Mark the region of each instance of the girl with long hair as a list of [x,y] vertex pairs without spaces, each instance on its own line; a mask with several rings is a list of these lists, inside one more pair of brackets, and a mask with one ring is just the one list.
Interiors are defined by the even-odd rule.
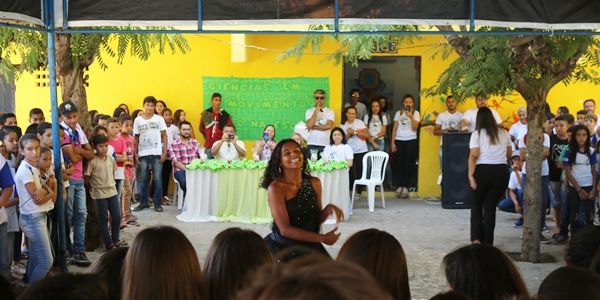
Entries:
[[470,143],[470,152],[468,160],[468,179],[473,192],[471,207],[471,242],[476,243],[493,244],[496,213],[496,207],[507,187],[509,176],[507,162],[512,156],[511,140],[507,132],[498,126],[490,109],[486,107],[480,107],[477,113],[476,122],[476,130],[471,134]]
[[339,236],[336,232],[337,228],[323,234],[319,233],[321,225],[331,214],[335,214],[338,221],[343,220],[343,210],[331,204],[323,207],[321,202],[322,188],[319,179],[310,175],[304,153],[296,142],[290,139],[285,139],[277,144],[269,161],[260,187],[267,189],[268,193],[268,201],[273,219],[272,231],[265,239],[272,252],[276,253],[288,247],[299,245],[314,249],[327,255],[327,252],[321,243],[332,245],[338,240]]
[[393,139],[390,144],[391,152],[395,154],[398,172],[395,172],[395,186],[398,187],[396,191],[397,196],[401,198],[407,198],[409,194],[409,187],[413,169],[415,165],[418,154],[418,147],[417,132],[420,121],[420,114],[414,107],[414,97],[409,94],[404,96],[402,103],[402,108],[395,113],[392,134]]

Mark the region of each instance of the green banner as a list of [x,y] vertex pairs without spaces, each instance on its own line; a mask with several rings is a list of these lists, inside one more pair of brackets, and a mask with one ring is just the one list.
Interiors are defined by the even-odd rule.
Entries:
[[[305,121],[305,113],[307,109],[314,106],[313,92],[317,89],[324,89],[328,94],[329,86],[329,81],[327,77],[319,78],[298,77],[282,78],[250,78],[228,77],[203,77],[203,96],[205,107],[209,107],[211,94],[218,91],[222,96],[222,107],[232,116],[239,138],[246,140],[257,140],[261,138],[264,127],[269,124],[274,124],[276,131],[276,140],[281,140],[290,137],[296,124],[300,121]],[[330,101],[326,99],[326,107]]]

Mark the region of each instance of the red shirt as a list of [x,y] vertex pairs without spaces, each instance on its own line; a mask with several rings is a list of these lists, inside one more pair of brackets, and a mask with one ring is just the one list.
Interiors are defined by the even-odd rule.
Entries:
[[[205,139],[204,147],[208,149],[212,148],[213,144],[217,141],[221,139],[223,134],[222,128],[218,127],[219,122],[219,118],[222,112],[214,112],[213,110],[212,115],[213,122],[211,126],[206,126],[204,122],[201,121],[202,127],[204,133]],[[227,125],[232,125],[233,123],[231,117],[226,122]]]

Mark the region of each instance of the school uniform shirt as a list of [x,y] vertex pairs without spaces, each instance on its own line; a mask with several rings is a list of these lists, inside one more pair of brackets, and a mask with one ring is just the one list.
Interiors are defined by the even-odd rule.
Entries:
[[571,172],[578,185],[581,187],[588,187],[593,185],[593,177],[591,169],[591,165],[596,164],[596,152],[589,152],[592,154],[588,156],[586,153],[577,152],[575,157],[575,161],[571,161],[570,156],[570,149],[567,148],[564,154],[563,163],[564,166],[571,166]]
[[[403,110],[400,110],[395,113],[394,122],[398,122],[397,130],[396,133],[395,140],[403,141],[407,141],[417,139],[417,132],[412,129],[412,125],[411,121],[407,115],[405,114]],[[413,118],[416,122],[420,121],[420,116],[419,112],[415,110],[413,113]]]
[[[373,120],[369,120],[369,115],[365,115],[363,122],[367,125],[370,137],[374,137],[380,133],[384,125],[388,125],[388,119],[386,115],[382,113],[382,118],[375,114],[372,119]],[[380,140],[385,138],[385,133],[384,131],[384,135],[378,138],[377,140]]]
[[180,134],[178,127],[172,124],[168,125],[166,130],[167,138],[167,148],[170,146],[175,139],[179,138],[179,134]]
[[327,145],[324,149],[323,154],[322,152],[322,157],[327,159],[331,161],[344,160],[352,160],[354,156],[354,152],[350,146],[346,144],[341,144],[337,145]]
[[107,156],[104,160],[97,156],[96,156],[91,160],[90,160],[85,171],[85,176],[90,176],[90,181],[89,183],[91,188],[90,192],[92,199],[105,199],[117,195],[117,191],[115,181],[115,174],[117,167],[115,160]]
[[[89,144],[89,142],[84,132],[79,124],[76,125],[75,129],[70,128],[65,122],[62,122],[61,125],[64,129],[65,134],[63,140],[63,146],[70,144],[74,148],[83,148],[84,145]],[[71,177],[72,180],[83,180],[83,159],[78,162],[73,164],[74,171]]]
[[[474,132],[476,127],[476,121],[477,113],[479,109],[477,108],[473,108],[464,112],[464,113],[461,120],[464,120],[468,122],[468,132]],[[502,120],[500,116],[496,110],[490,108],[491,111],[497,124],[502,124]]]
[[[347,143],[352,149],[354,153],[364,153],[368,151],[367,143],[364,139],[355,134],[347,139]],[[342,125],[342,128],[348,137],[348,129],[351,128],[356,131],[362,130],[366,130],[365,124],[360,119],[355,119],[352,124],[346,123]]]
[[162,131],[166,131],[167,128],[163,118],[155,114],[151,118],[146,120],[141,115],[135,119],[133,126],[133,135],[139,135],[138,153],[139,157],[155,155],[161,156],[163,152],[163,148],[161,136]]
[[[455,130],[459,130],[460,128],[460,121],[463,115],[460,111],[456,111],[453,113],[447,112],[449,111],[444,111],[438,115],[435,121],[436,125],[440,126],[441,130],[448,130],[450,129]],[[440,145],[442,145],[444,139],[440,139]]]
[[[548,161],[549,160],[545,159],[542,161],[541,176],[548,176],[549,174],[549,166]],[[520,151],[526,151],[526,144],[527,136],[526,134],[519,139],[519,144],[518,144]],[[548,135],[547,134],[543,134],[543,148],[545,148],[549,149],[550,147],[550,139]],[[526,160],[523,164],[522,170],[522,174],[526,174],[526,166],[527,162]]]
[[508,186],[508,189],[515,190],[521,190],[522,188],[522,187],[517,178],[517,176],[521,178],[522,181],[521,172],[517,171],[512,171],[510,175]]
[[568,138],[561,139],[556,135],[554,134],[550,136],[550,144],[548,160],[549,166],[549,180],[556,182],[561,180],[562,170],[557,167],[557,162],[563,161],[560,159],[561,153],[564,149],[568,148]]
[[15,184],[19,198],[19,207],[20,213],[25,215],[50,211],[54,208],[54,204],[51,200],[41,205],[35,203],[31,194],[27,190],[25,185],[32,182],[35,184],[36,191],[42,189],[42,183],[39,169],[35,166],[30,165],[27,161],[23,160],[20,165],[15,176]]
[[509,130],[509,135],[515,139],[521,139],[527,132],[528,125],[524,124],[519,121],[518,121],[512,125],[511,126]]
[[478,131],[474,131],[471,135],[469,145],[470,149],[476,148],[480,148],[480,153],[475,164],[507,164],[507,159],[506,154],[507,148],[511,146],[511,141],[507,132],[499,127],[498,132],[498,140],[496,144],[492,145],[489,137],[485,129],[481,129],[481,135]]
[[[320,130],[310,130],[309,135],[307,141],[307,145],[326,146],[329,142],[329,138],[331,130],[322,131]],[[317,112],[317,116],[315,121],[315,125],[326,125],[328,121],[335,121],[335,117],[334,113],[331,109],[324,107],[321,111]],[[305,120],[309,120],[312,116],[316,108],[312,107],[307,110],[305,114]]]
[[[10,188],[14,185],[14,181],[10,167],[3,155],[0,155],[0,191],[6,188]],[[8,214],[3,206],[0,210],[0,224],[3,224],[8,221]]]
[[[215,158],[216,159],[220,160],[231,161],[243,159],[244,158],[240,156],[232,142],[223,142],[218,152],[216,153]],[[243,141],[237,140],[236,145],[245,150],[245,145]],[[216,144],[217,143],[213,144],[213,148],[214,148]]]

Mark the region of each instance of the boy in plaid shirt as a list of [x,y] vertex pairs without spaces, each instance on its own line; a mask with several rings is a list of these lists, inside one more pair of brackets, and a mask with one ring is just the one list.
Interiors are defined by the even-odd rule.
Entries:
[[181,121],[179,125],[180,133],[180,137],[174,140],[169,147],[169,153],[174,169],[174,177],[179,183],[180,187],[183,191],[185,197],[186,190],[185,167],[195,159],[197,158],[201,150],[198,141],[192,138],[191,137],[191,131],[192,127],[190,122],[185,121]]

